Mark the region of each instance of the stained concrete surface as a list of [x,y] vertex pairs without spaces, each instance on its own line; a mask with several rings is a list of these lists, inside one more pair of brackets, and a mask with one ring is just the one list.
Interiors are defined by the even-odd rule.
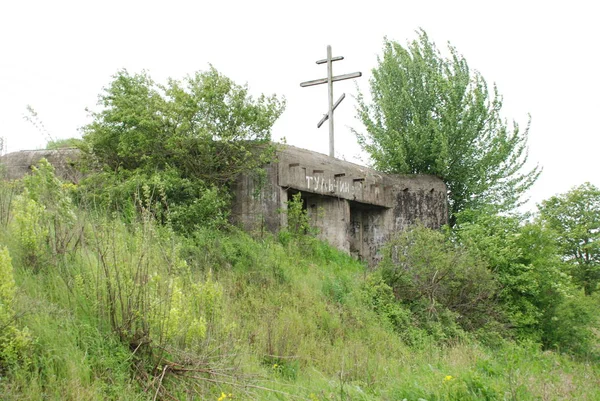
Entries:
[[0,165],[3,169],[3,177],[10,180],[19,179],[31,172],[31,167],[36,165],[44,157],[55,169],[56,175],[63,180],[78,183],[82,176],[75,166],[75,162],[80,158],[80,152],[78,149],[70,148],[65,149],[49,150],[27,150],[9,153],[0,157]]
[[340,249],[373,264],[380,259],[380,249],[393,234],[419,222],[429,228],[438,228],[447,222],[447,199],[446,186],[440,178],[424,175],[388,175],[366,167],[333,158],[314,152],[289,146],[279,148],[276,161],[265,167],[265,175],[259,179],[252,175],[240,175],[233,188],[235,198],[232,210],[232,220],[249,231],[266,230],[276,232],[286,225],[286,203],[294,193],[300,193],[312,225],[318,229],[319,237]]

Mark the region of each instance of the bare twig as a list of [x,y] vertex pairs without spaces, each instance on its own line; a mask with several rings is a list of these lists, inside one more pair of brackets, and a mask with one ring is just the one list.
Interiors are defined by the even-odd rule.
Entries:
[[156,401],[159,391],[162,386],[162,382],[164,378],[166,372],[169,366],[170,365],[165,365],[162,371],[158,384],[156,388],[155,397],[154,395],[153,401]]

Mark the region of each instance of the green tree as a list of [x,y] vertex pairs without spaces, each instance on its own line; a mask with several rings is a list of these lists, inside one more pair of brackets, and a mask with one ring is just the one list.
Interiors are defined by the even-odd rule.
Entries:
[[354,130],[363,149],[368,152],[376,168],[389,173],[412,174],[433,174],[444,180],[448,189],[450,204],[450,224],[456,225],[456,214],[467,209],[476,209],[484,205],[495,205],[498,210],[509,210],[519,204],[521,196],[537,179],[540,169],[536,167],[525,173],[520,172],[527,160],[527,137],[529,126],[522,132],[515,122],[511,129],[500,115],[502,100],[495,86],[491,94],[485,80],[479,73],[470,69],[464,57],[453,47],[449,46],[450,57],[444,57],[422,29],[418,39],[404,47],[396,42],[385,40],[383,51],[370,83],[371,101],[366,100],[361,92],[358,96],[358,117],[366,127],[366,134]]
[[240,86],[211,67],[207,72],[199,72],[180,81],[171,79],[164,85],[158,84],[146,73],[131,74],[124,70],[118,72],[99,98],[100,111],[92,114],[94,121],[84,128],[83,149],[89,156],[88,160],[100,167],[101,173],[90,177],[87,186],[105,201],[122,207],[124,199],[146,184],[150,185],[152,193],[162,194],[164,210],[168,210],[176,226],[187,229],[214,219],[222,221],[227,209],[227,185],[241,172],[259,168],[272,159],[274,150],[270,142],[271,127],[284,110],[285,102],[275,96],[254,98],[249,95],[247,86]]
[[192,176],[216,183],[228,182],[239,173],[260,164],[262,154],[251,153],[249,143],[269,143],[271,127],[284,110],[285,102],[273,96],[254,99],[249,95],[247,86],[239,86],[212,67],[209,71],[199,72],[180,81],[169,79],[166,85],[157,84],[145,73],[131,75],[125,70],[119,71],[99,99],[102,110],[93,114],[94,121],[84,128],[84,139],[89,149],[101,164],[115,171],[122,169],[132,170],[138,168],[153,171],[175,167],[185,176]]
[[589,183],[585,183],[561,195],[554,196],[538,205],[539,211],[539,219],[545,223],[556,232],[561,252],[565,260],[571,264],[574,282],[584,289],[588,296],[598,289],[598,285],[600,281],[600,189]]
[[473,217],[466,218],[460,215],[460,220],[468,220],[468,223],[461,223],[453,232],[456,240],[478,254],[487,264],[499,285],[497,301],[501,307],[500,319],[510,330],[512,336],[522,339],[528,339],[550,346],[558,340],[548,340],[561,322],[556,321],[557,308],[569,298],[577,294],[567,275],[565,266],[560,257],[554,232],[537,222],[524,222],[521,216],[503,216],[488,212],[479,212]]

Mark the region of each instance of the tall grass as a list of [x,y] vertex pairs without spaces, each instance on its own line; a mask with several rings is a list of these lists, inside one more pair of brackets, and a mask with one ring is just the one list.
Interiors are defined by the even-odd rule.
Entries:
[[[46,224],[42,238],[34,237],[35,249],[24,239],[14,216],[23,212],[13,198],[5,225],[0,225],[0,238],[12,257],[15,285],[13,326],[30,333],[32,341],[19,365],[1,367],[0,400],[151,400],[158,399],[207,400],[293,400],[593,400],[600,399],[600,368],[595,361],[578,360],[551,351],[542,352],[536,344],[517,344],[500,338],[485,345],[468,333],[445,340],[411,323],[411,310],[391,307],[390,290],[359,262],[313,238],[285,234],[257,239],[232,227],[228,230],[202,229],[183,239],[167,227],[157,226],[149,214],[126,224],[116,217],[71,206],[75,224],[52,226],[52,208],[39,208],[40,220],[23,219],[22,224]],[[57,226],[62,228],[61,238],[77,238],[66,247],[48,246]],[[35,260],[26,256],[34,250]]]

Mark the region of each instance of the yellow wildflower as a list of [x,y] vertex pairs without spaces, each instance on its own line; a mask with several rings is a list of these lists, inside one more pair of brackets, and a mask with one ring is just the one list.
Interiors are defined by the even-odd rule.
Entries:
[[453,376],[449,375],[448,375],[444,377],[443,381],[444,383],[447,382],[451,381],[453,378]]

